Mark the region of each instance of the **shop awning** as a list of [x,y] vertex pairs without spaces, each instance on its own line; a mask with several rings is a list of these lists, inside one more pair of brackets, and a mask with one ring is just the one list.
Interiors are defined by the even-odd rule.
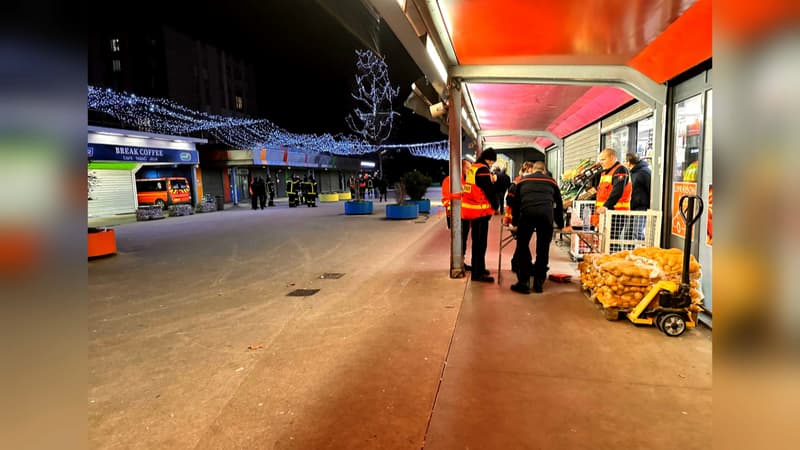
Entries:
[[[666,99],[664,82],[711,58],[711,0],[406,0],[371,0],[372,4],[392,29],[429,80],[441,80],[444,74],[435,67],[445,66],[448,76],[462,81],[466,116],[486,144],[517,141],[530,142],[530,135],[484,137],[488,134],[510,130],[549,132],[551,136],[535,136],[536,146],[543,147],[574,132],[634,99],[638,99],[654,107]],[[431,40],[436,51],[431,53]]]

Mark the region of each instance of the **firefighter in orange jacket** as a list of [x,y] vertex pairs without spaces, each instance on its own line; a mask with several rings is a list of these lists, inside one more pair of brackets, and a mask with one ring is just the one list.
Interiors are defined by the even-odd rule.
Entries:
[[[612,148],[606,148],[600,152],[599,161],[603,168],[597,190],[595,216],[599,218],[599,214],[603,214],[608,210],[614,210],[619,211],[630,210],[630,204],[632,188],[628,169],[618,161],[617,151]],[[620,239],[623,230],[626,224],[626,218],[622,216],[613,216],[611,225],[610,236],[611,241]],[[611,254],[621,250],[620,244],[612,244],[610,248]]]
[[471,266],[471,280],[479,282],[493,282],[494,278],[489,275],[485,263],[485,256],[488,238],[489,223],[493,214],[499,206],[493,184],[490,168],[496,161],[497,157],[494,149],[488,148],[482,152],[476,161],[467,172],[462,193],[462,218],[471,221],[472,239]]

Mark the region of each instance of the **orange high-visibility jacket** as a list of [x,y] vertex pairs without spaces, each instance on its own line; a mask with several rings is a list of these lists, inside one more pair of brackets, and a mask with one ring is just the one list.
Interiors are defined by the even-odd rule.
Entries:
[[462,193],[462,219],[471,220],[486,216],[490,216],[495,214],[490,202],[481,188],[476,185],[476,173],[480,167],[489,167],[484,164],[479,162],[473,164],[467,172]]
[[[632,191],[632,185],[630,179],[629,172],[618,162],[608,170],[602,172],[597,190],[596,203],[596,207],[606,206],[608,209],[621,210],[629,210]],[[609,208],[605,204],[609,199],[612,192],[614,176],[624,183],[622,195],[616,203]]]

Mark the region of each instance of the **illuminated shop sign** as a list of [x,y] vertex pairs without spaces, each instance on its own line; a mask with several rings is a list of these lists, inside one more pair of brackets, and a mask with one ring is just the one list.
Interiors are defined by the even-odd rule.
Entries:
[[182,150],[127,146],[104,144],[88,144],[87,157],[96,161],[124,161],[146,163],[170,163],[199,164],[199,158],[197,150]]

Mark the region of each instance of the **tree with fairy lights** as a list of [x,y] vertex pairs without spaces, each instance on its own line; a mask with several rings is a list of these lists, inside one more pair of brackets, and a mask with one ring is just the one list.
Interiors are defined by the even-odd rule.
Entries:
[[[346,122],[350,130],[377,149],[390,135],[395,117],[399,114],[392,109],[392,103],[399,93],[399,86],[392,87],[388,74],[388,67],[383,57],[369,50],[356,50],[357,59],[356,63],[355,86],[352,96],[356,104],[353,112],[346,117]],[[356,190],[356,200],[361,200],[362,193],[357,185]],[[380,171],[383,177],[384,175],[381,164]]]

